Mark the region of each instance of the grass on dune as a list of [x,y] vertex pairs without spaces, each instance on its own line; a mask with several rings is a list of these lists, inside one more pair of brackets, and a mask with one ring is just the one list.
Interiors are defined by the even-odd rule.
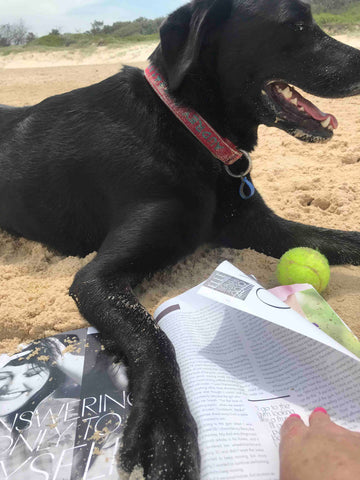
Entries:
[[325,27],[328,25],[339,25],[352,27],[356,25],[360,25],[360,2],[355,2],[357,3],[350,4],[350,6],[344,10],[336,12],[336,10],[329,12],[325,12],[314,14],[314,17],[316,21],[320,26]]
[[91,54],[96,47],[125,48],[139,44],[143,44],[159,41],[159,34],[145,35],[138,34],[124,37],[118,37],[110,35],[71,34],[65,34],[63,35],[48,35],[39,38],[23,46],[0,47],[0,56],[24,52],[50,52],[63,50],[70,51],[75,51],[80,49],[85,53]]

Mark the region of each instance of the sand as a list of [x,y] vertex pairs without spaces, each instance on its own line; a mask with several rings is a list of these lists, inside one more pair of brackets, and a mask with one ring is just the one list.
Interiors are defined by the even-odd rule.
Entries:
[[[332,141],[326,144],[316,145],[305,144],[274,128],[260,127],[258,147],[253,155],[254,165],[253,179],[256,187],[273,210],[285,218],[319,226],[349,230],[360,230],[360,96],[341,100],[316,99],[316,104],[324,111],[332,113],[338,118],[340,125]],[[75,272],[93,258],[94,253],[84,259],[64,257],[42,245],[22,239],[16,239],[0,231],[0,352],[12,350],[18,343],[72,329],[80,328],[86,325],[67,293]],[[23,53],[0,58],[0,103],[16,105],[30,105],[52,95],[96,82],[118,71],[122,63],[144,66],[154,43],[123,49],[99,48],[87,54],[71,51],[53,53]],[[227,259],[246,272],[254,274],[266,288],[278,285],[274,274],[277,260],[250,250],[211,249],[205,246],[172,268],[158,274],[150,281],[145,281],[137,287],[137,292],[143,304],[152,312],[160,302],[189,288],[204,280],[221,261]],[[345,265],[331,268],[331,281],[323,296],[356,334],[360,337],[360,267]],[[339,39],[360,48],[360,38],[341,35]]]

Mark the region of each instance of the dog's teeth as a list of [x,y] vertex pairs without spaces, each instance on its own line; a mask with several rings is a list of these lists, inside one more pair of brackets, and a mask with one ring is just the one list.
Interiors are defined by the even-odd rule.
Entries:
[[293,98],[289,101],[292,103],[297,106],[298,104],[298,100],[295,96],[295,98]]
[[333,126],[331,125],[330,124],[327,128],[332,131],[334,130]]
[[325,128],[327,128],[329,126],[330,122],[330,117],[331,116],[327,117],[327,119],[322,122],[321,121],[321,125]]
[[266,95],[266,92],[263,90],[261,90],[262,95]]
[[282,92],[283,96],[288,100],[290,100],[292,97],[292,93],[289,87],[286,87]]
[[298,107],[299,111],[305,112],[305,109],[301,106]]

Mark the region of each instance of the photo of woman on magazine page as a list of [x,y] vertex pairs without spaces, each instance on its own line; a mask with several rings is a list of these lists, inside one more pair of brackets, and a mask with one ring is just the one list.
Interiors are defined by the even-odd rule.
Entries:
[[33,472],[34,478],[44,478],[44,472],[53,473],[56,466],[56,459],[60,450],[73,446],[76,432],[76,421],[71,421],[71,417],[77,417],[84,360],[84,341],[73,335],[62,335],[36,341],[24,347],[22,351],[11,356],[2,355],[0,367],[0,479],[23,480],[25,472]]
[[11,356],[0,355],[0,480],[75,480],[85,480],[106,474],[108,480],[119,480],[116,457],[126,417],[131,406],[131,398],[127,388],[127,379],[124,367],[121,363],[114,363],[114,358],[103,349],[98,332],[89,328],[36,341],[23,347],[21,351]]

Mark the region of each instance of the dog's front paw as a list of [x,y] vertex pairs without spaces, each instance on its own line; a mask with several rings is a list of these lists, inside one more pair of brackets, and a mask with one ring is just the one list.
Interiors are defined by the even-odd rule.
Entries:
[[185,402],[180,411],[178,401],[173,404],[169,400],[167,409],[149,404],[147,408],[143,406],[133,408],[128,419],[124,434],[122,448],[120,454],[120,464],[125,471],[130,472],[137,466],[142,466],[146,480],[198,480],[200,476],[200,455],[197,440],[197,428]]

